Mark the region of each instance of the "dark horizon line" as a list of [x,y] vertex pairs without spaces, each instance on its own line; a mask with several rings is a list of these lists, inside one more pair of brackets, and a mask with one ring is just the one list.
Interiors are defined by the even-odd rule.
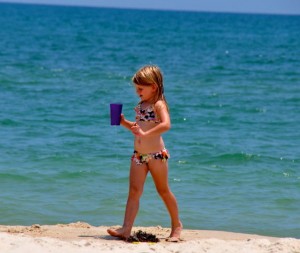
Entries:
[[216,11],[202,10],[195,10],[167,9],[152,8],[130,7],[116,7],[102,6],[92,5],[70,4],[48,3],[43,3],[21,2],[10,2],[0,1],[0,4],[15,5],[30,5],[43,6],[64,7],[85,8],[90,8],[109,9],[130,10],[152,11],[172,12],[199,13],[225,14],[242,15],[264,15],[271,16],[269,15],[280,16],[299,16],[300,14],[286,13],[279,13],[263,12],[259,12],[227,11],[220,11],[214,10]]

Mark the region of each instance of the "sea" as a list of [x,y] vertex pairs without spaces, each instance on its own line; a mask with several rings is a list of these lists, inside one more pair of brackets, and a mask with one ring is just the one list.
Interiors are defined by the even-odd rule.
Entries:
[[[169,184],[178,201],[181,219],[186,229],[219,230],[282,237],[300,237],[300,16],[146,10],[15,4],[0,3],[0,225],[59,224],[81,221],[96,226],[122,225],[127,197],[130,160],[133,150],[133,134],[123,127],[110,125],[110,103],[123,103],[123,114],[130,120],[134,120],[134,107],[139,101],[131,81],[133,74],[141,67],[147,64],[159,65],[164,75],[165,94],[170,108],[172,128],[162,136],[171,155],[169,162]],[[170,218],[149,173],[134,226],[155,226],[170,227]]]

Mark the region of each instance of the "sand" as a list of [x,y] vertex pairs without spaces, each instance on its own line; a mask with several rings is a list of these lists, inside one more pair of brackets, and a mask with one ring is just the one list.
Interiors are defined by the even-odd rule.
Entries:
[[96,227],[83,222],[75,222],[77,223],[51,225],[13,226],[8,226],[0,225],[0,252],[3,253],[68,253],[100,253],[112,252],[117,253],[130,253],[134,252],[145,253],[177,253],[181,252],[188,253],[225,253],[223,252],[235,253],[300,253],[300,239],[288,238],[278,238],[255,235],[216,231],[194,230],[183,229],[182,236],[183,241],[176,243],[166,242],[164,239],[170,234],[170,229],[159,227],[134,227],[133,231],[141,230],[146,232],[155,234],[162,241],[158,243],[128,243],[109,236],[106,231],[109,228],[104,226]]

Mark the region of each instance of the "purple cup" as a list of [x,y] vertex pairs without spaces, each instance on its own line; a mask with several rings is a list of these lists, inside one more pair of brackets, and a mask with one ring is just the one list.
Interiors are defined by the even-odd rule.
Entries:
[[110,111],[111,125],[120,125],[122,109],[122,104],[120,103],[111,103],[110,106]]

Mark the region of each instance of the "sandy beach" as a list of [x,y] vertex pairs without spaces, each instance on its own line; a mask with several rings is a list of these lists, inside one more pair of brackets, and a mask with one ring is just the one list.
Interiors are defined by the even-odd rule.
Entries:
[[182,241],[178,243],[172,243],[164,241],[171,231],[167,228],[158,227],[134,227],[133,232],[140,230],[154,234],[160,239],[160,243],[128,243],[109,236],[106,231],[108,227],[103,226],[97,227],[91,225],[83,222],[75,222],[77,223],[50,225],[42,225],[35,224],[31,226],[8,226],[0,225],[0,253],[46,253],[51,252],[78,253],[87,252],[92,253],[97,252],[114,252],[118,253],[141,252],[145,253],[150,252],[168,253],[175,252],[196,253],[209,252],[220,253],[222,252],[239,253],[243,252],[248,253],[262,253],[266,252],[279,253],[292,253],[300,252],[300,240],[292,238],[278,238],[247,234],[236,233],[217,231],[193,230],[184,229],[182,235]]

